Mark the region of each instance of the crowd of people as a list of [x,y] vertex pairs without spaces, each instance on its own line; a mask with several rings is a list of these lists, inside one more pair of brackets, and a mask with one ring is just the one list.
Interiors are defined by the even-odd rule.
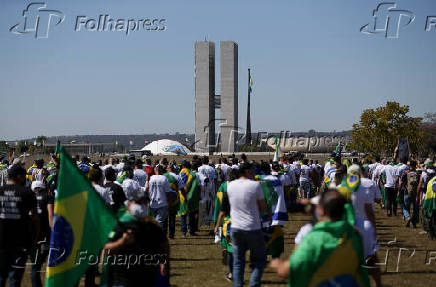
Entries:
[[[78,169],[88,178],[95,190],[118,218],[119,224],[110,235],[103,250],[118,254],[161,254],[150,264],[132,266],[114,265],[109,268],[109,286],[168,286],[171,275],[169,255],[171,242],[176,236],[176,218],[180,217],[180,233],[182,237],[195,237],[202,226],[222,249],[228,269],[224,277],[236,287],[243,286],[246,254],[250,250],[250,286],[259,286],[270,254],[269,266],[281,277],[287,278],[292,286],[335,286],[333,282],[347,286],[369,286],[368,274],[372,276],[377,287],[381,285],[381,274],[378,268],[375,208],[377,204],[386,210],[387,216],[398,216],[398,206],[406,227],[418,228],[420,222],[430,238],[436,238],[436,213],[420,212],[427,191],[436,192],[436,175],[431,158],[419,163],[415,160],[379,159],[375,161],[343,158],[334,152],[323,165],[316,161],[291,155],[282,156],[279,161],[251,161],[246,155],[222,157],[215,164],[206,156],[194,156],[192,160],[170,161],[164,158],[154,162],[149,158],[143,159],[132,156],[107,159],[93,162],[85,156],[75,158]],[[14,159],[11,164],[5,159],[0,166],[0,286],[4,287],[8,279],[10,286],[20,286],[26,261],[30,258],[35,264],[31,264],[31,282],[34,287],[42,286],[40,272],[49,252],[49,241],[53,220],[59,160],[54,154],[46,165],[40,157],[26,170],[21,159]],[[290,221],[289,213],[303,212],[311,216],[311,221],[304,225],[296,235],[294,251],[286,262],[280,259],[284,249],[283,227]],[[96,268],[90,267],[85,276],[85,286],[95,286]],[[331,261],[347,255],[346,264]]]

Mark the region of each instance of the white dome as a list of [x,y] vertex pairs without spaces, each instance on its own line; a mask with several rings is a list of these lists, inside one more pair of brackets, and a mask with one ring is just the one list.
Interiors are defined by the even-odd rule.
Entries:
[[154,155],[186,155],[191,152],[190,151],[187,147],[181,144],[180,142],[166,139],[161,139],[163,140],[154,141],[147,145],[143,148],[140,150],[148,150]]

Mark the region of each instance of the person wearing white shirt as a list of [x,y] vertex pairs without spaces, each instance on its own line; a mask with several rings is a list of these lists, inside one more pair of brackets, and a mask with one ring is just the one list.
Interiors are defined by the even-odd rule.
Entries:
[[308,164],[308,159],[304,159],[300,171],[300,197],[305,198],[310,198],[311,186],[311,177],[312,169]]
[[249,163],[245,163],[240,166],[240,178],[229,183],[227,187],[227,193],[230,205],[230,215],[232,222],[231,231],[231,235],[233,247],[233,256],[234,260],[233,267],[233,278],[234,286],[242,286],[244,281],[244,270],[246,253],[249,249],[252,264],[250,280],[250,286],[260,286],[262,274],[266,263],[266,256],[265,243],[261,227],[260,214],[266,211],[266,204],[260,183],[252,180],[253,176],[253,171],[252,167]]
[[167,224],[168,211],[168,207],[171,200],[170,195],[171,189],[170,184],[167,178],[163,175],[166,171],[164,166],[158,165],[155,170],[155,175],[151,176],[150,180],[146,186],[146,189],[149,195],[150,201],[150,209],[153,216],[163,229],[163,230],[167,230],[166,224]]
[[396,165],[398,180],[397,184],[399,197],[400,199],[400,209],[402,210],[403,218],[404,219],[405,219],[404,215],[406,212],[404,203],[404,199],[405,185],[402,184],[402,180],[404,179],[404,175],[409,171],[409,166],[407,163],[407,159],[404,159],[403,162],[402,162],[397,165]]
[[427,186],[428,181],[432,179],[435,175],[435,170],[432,161],[427,161],[426,165],[426,169],[422,171],[419,182],[418,187],[418,194],[419,192],[418,200],[420,204],[421,205],[422,205],[425,197]]
[[287,175],[289,179],[290,183],[289,191],[287,195],[287,206],[293,206],[295,203],[296,205],[297,195],[297,189],[296,191],[297,181],[296,172],[295,168],[293,164],[287,164]]
[[231,168],[228,164],[228,162],[226,158],[223,158],[220,166],[222,173],[224,177],[222,180],[224,181],[228,181],[229,179],[229,173],[231,169]]
[[137,194],[139,192],[143,192],[144,188],[141,188],[141,187],[137,181],[133,179],[133,169],[125,166],[126,177],[123,181],[121,185],[125,194],[127,199],[131,200],[133,196]]
[[384,185],[386,193],[386,200],[387,216],[392,216],[392,214],[397,215],[397,207],[396,196],[397,194],[396,189],[398,177],[398,169],[393,165],[393,161],[391,161],[390,164],[384,166],[382,170],[381,171],[381,175],[385,175]]
[[142,162],[141,160],[137,160],[137,163],[136,161],[133,177],[133,179],[138,182],[139,185],[144,188],[145,186],[148,175],[147,174],[142,168]]
[[348,168],[347,173],[355,173],[361,176],[359,186],[356,191],[351,193],[351,202],[353,207],[355,218],[355,225],[362,237],[363,241],[364,253],[367,264],[369,264],[371,272],[370,272],[376,282],[376,286],[381,286],[381,274],[377,264],[378,260],[376,254],[379,249],[377,242],[375,228],[376,224],[374,211],[373,209],[374,199],[372,194],[373,190],[374,182],[371,180],[363,177],[363,172],[359,165],[353,164]]
[[231,168],[234,169],[239,169],[238,160],[236,157],[232,159],[232,164]]
[[205,201],[205,223],[209,223],[212,222],[213,212],[213,204],[215,200],[215,196],[216,192],[215,188],[217,180],[217,174],[214,168],[209,165],[209,159],[206,155],[202,160],[202,165],[198,169],[198,175],[203,175],[204,178],[203,183],[204,189],[204,193],[201,200]]
[[109,207],[113,204],[112,199],[110,195],[110,190],[107,188],[102,187],[101,185],[103,182],[103,173],[101,169],[97,168],[98,169],[93,169],[91,173],[91,177],[92,185],[97,192],[106,203]]

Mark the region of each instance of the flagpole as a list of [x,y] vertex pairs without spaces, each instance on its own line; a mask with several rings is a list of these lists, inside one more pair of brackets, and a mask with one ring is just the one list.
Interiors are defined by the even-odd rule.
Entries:
[[247,111],[246,130],[246,143],[247,145],[251,144],[251,127],[250,110],[250,100],[251,92],[250,81],[251,77],[250,73],[250,69],[248,67],[248,96],[247,107]]

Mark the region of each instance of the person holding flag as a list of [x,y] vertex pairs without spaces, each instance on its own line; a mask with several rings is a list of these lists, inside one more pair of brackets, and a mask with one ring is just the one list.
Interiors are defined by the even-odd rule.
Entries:
[[226,260],[229,270],[225,277],[228,281],[233,281],[233,250],[231,238],[231,229],[230,206],[227,194],[227,185],[232,181],[238,178],[240,172],[236,169],[232,169],[228,174],[229,180],[222,183],[217,192],[217,194],[214,208],[214,220],[216,224],[214,230],[215,234],[219,236],[220,238],[221,247],[223,248],[223,254],[225,254]]
[[50,250],[47,267],[46,282],[46,287],[63,286],[76,286],[84,273],[93,265],[92,258],[98,258],[100,251],[107,242],[109,234],[117,224],[117,219],[108,206],[92,186],[90,182],[62,146],[58,146],[55,154],[59,154],[60,166],[58,177],[57,193],[55,199],[53,226],[50,241]]
[[268,163],[264,162],[260,166],[261,172],[265,175],[256,175],[254,179],[259,180],[266,199],[267,209],[267,213],[262,216],[262,229],[264,236],[267,254],[271,254],[273,258],[281,257],[280,255],[284,250],[284,238],[283,227],[288,220],[288,216],[285,199],[285,195],[284,191],[285,187],[290,185],[290,181],[288,175],[278,174],[281,169],[280,165],[276,161],[272,165],[273,170],[271,173],[271,168]]
[[377,187],[373,181],[364,177],[362,168],[358,165],[354,164],[348,168],[347,173],[342,182],[336,189],[344,196],[347,201],[351,202],[354,216],[354,224],[360,233],[362,238],[366,263],[370,267],[370,272],[376,283],[377,287],[381,287],[381,275],[380,270],[377,264],[378,260],[376,253],[379,249],[376,237],[376,221],[373,207],[375,202],[374,199],[376,197]]

